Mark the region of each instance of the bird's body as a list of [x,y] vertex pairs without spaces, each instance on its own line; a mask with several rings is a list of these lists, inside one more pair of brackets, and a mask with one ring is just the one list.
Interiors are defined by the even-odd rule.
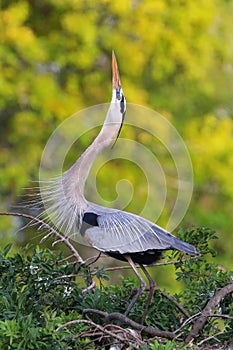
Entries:
[[196,249],[191,245],[180,240],[168,232],[152,222],[134,214],[119,210],[110,209],[102,207],[93,203],[89,203],[88,209],[84,212],[82,224],[80,231],[81,235],[96,249],[120,260],[125,260],[124,255],[130,255],[134,262],[148,265],[154,262],[160,258],[162,251],[171,249],[179,250],[189,254],[196,254]]
[[121,129],[124,119],[126,108],[126,101],[122,89],[117,65],[114,52],[112,57],[113,79],[113,85],[112,100],[105,121],[101,130],[97,137],[70,169],[68,170],[60,177],[51,182],[48,187],[42,188],[42,197],[50,218],[61,231],[67,236],[74,239],[78,237],[87,244],[108,255],[116,259],[128,261],[131,265],[141,282],[142,287],[135,300],[133,300],[127,310],[130,310],[143,289],[143,281],[134,264],[148,265],[159,259],[162,252],[169,249],[181,251],[192,255],[197,254],[196,248],[191,245],[180,240],[154,223],[147,220],[135,214],[116,209],[106,208],[96,204],[87,201],[84,195],[84,189],[85,183],[92,165],[97,156],[117,138]]

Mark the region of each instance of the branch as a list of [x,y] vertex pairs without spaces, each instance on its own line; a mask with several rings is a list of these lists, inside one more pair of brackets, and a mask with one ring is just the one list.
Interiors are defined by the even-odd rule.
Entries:
[[180,337],[182,333],[181,330],[185,327],[191,323],[194,323],[194,319],[198,317],[201,313],[199,312],[191,316],[189,317],[191,318],[186,319],[178,329],[173,332],[177,334],[176,338],[179,338]]
[[[88,332],[84,333],[83,332],[83,336],[89,336],[89,337],[93,336],[101,338],[105,335],[120,342],[120,344],[124,344],[128,345],[130,340],[131,341],[135,341],[140,344],[142,343],[141,339],[140,339],[129,331],[130,330],[124,329],[116,325],[108,325],[102,326],[93,322],[94,321],[81,319],[82,320],[72,320],[61,325],[54,331],[58,332],[61,328],[80,323],[86,324],[94,328],[93,332],[90,328]],[[109,326],[111,326],[112,330],[108,330]],[[96,330],[97,330],[101,331],[97,333]],[[79,333],[78,337],[82,335],[80,334]]]
[[175,333],[173,332],[160,330],[155,328],[151,326],[145,326],[134,321],[130,319],[124,315],[118,312],[114,312],[109,314],[106,312],[94,309],[84,309],[83,312],[84,315],[89,313],[93,313],[101,316],[104,318],[106,323],[109,323],[114,320],[118,320],[119,321],[123,324],[125,324],[131,327],[136,330],[140,331],[141,332],[142,331],[152,336],[157,336],[168,339],[174,339],[175,337]]
[[160,294],[170,301],[173,302],[176,307],[182,312],[184,316],[186,316],[187,319],[190,319],[191,316],[190,315],[186,309],[180,304],[171,296],[164,292],[160,291]]
[[93,290],[94,288],[95,290],[96,284],[94,280],[92,280],[92,283],[86,288],[82,290],[82,293],[83,295],[89,291]]
[[[147,266],[148,268],[152,267],[159,266],[173,265],[181,261],[184,262],[190,259],[191,258],[184,258],[180,260],[168,261],[157,263],[151,264]],[[123,266],[118,266],[105,268],[105,271],[112,271],[119,270],[129,269],[133,268],[129,265],[125,265]],[[108,256],[103,256],[104,258],[108,258]],[[141,266],[137,267],[140,268],[140,267]],[[194,258],[193,256],[192,258]]]
[[188,335],[185,340],[185,343],[188,343],[192,341],[203,327],[207,320],[209,316],[213,317],[213,312],[215,308],[226,295],[233,292],[233,284],[230,284],[226,286],[215,292],[214,296],[210,299],[204,308],[201,313],[201,316],[194,322],[193,327],[189,334]]
[[[38,218],[31,215],[22,213],[14,212],[0,212],[0,215],[15,216],[19,217],[23,217],[29,219],[44,227],[49,230],[50,234],[54,234],[57,238],[58,236],[59,241],[63,242],[70,250],[73,254],[73,255],[76,259],[78,263],[82,264],[86,263],[84,261],[79,254],[72,244],[69,242],[68,238],[65,237],[57,231],[47,223],[41,219]],[[56,244],[57,242],[58,241],[54,242]],[[48,235],[45,236],[48,237]]]
[[204,343],[213,339],[216,341],[220,342],[221,341],[217,339],[217,336],[224,334],[224,332],[220,332],[216,334],[208,337],[198,343],[197,346],[200,346],[204,344]]

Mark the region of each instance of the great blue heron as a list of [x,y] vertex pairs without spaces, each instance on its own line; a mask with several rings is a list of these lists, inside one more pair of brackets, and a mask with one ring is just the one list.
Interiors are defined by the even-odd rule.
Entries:
[[122,88],[117,64],[115,56],[113,51],[112,56],[112,72],[113,76],[112,97],[111,103],[104,123],[100,132],[91,145],[85,151],[69,170],[59,177],[52,181],[48,187],[42,188],[42,197],[46,207],[50,218],[63,233],[71,237],[77,234],[88,243],[87,244],[108,255],[119,260],[128,261],[140,281],[140,287],[126,310],[127,315],[145,288],[146,284],[135,264],[139,264],[148,279],[150,286],[150,290],[144,315],[142,319],[144,320],[152,298],[155,287],[155,283],[144,266],[151,264],[160,258],[163,251],[168,250],[178,250],[193,255],[198,253],[196,248],[191,245],[180,240],[159,226],[135,214],[115,209],[106,208],[102,206],[87,201],[84,195],[84,189],[85,183],[92,165],[97,156],[117,138],[119,134],[124,120],[126,109],[126,100]]

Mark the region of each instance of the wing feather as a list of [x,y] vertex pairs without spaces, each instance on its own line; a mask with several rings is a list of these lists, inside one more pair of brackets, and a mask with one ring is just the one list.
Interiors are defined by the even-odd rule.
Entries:
[[104,252],[118,252],[122,254],[146,251],[152,249],[160,250],[175,249],[183,251],[190,254],[197,254],[197,251],[194,247],[187,243],[183,242],[168,232],[155,224],[137,215],[119,210],[105,208],[91,203],[87,211],[95,212],[98,216],[97,218],[98,226],[91,226],[86,229],[84,236],[91,245],[97,249]]

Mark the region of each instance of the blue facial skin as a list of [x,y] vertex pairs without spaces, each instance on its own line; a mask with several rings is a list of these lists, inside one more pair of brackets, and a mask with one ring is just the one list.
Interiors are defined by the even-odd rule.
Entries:
[[120,94],[121,88],[120,84],[118,88],[116,91],[116,97],[119,101],[121,99]]

